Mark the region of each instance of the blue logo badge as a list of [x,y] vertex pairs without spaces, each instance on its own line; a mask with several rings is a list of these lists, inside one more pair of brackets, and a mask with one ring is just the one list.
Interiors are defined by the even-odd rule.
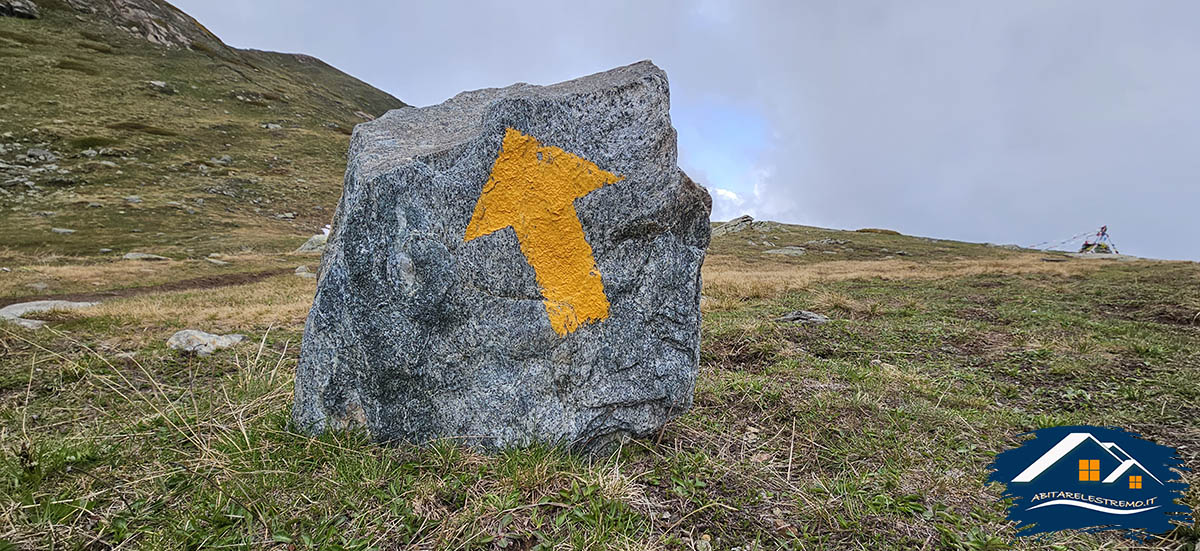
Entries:
[[1007,518],[1016,523],[1021,536],[1071,529],[1093,532],[1103,530],[1127,530],[1142,538],[1174,529],[1172,522],[1188,523],[1189,508],[1175,501],[1184,497],[1188,485],[1182,481],[1183,463],[1174,449],[1145,440],[1138,435],[1115,427],[1066,426],[1041,429],[1030,433],[1035,437],[1020,446],[996,455],[988,481],[1002,483],[1007,487],[1003,497],[1012,499]]

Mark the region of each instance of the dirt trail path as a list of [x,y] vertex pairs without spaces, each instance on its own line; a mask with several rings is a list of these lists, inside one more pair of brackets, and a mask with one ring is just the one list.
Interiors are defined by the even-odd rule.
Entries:
[[87,293],[44,295],[33,295],[14,297],[0,297],[0,308],[13,304],[44,300],[59,300],[83,302],[98,302],[108,299],[158,293],[197,289],[205,289],[253,283],[267,278],[292,272],[292,268],[280,268],[270,270],[207,276],[164,283],[150,286],[134,287]]

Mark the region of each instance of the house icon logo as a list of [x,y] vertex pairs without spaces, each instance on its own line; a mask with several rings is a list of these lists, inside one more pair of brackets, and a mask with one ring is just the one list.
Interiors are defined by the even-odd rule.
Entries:
[[1188,507],[1180,503],[1188,488],[1181,478],[1185,467],[1174,449],[1148,441],[1133,433],[1115,427],[1070,426],[1048,428],[1028,433],[1034,437],[1020,446],[996,455],[988,481],[1005,484],[1004,497],[1013,499],[1007,515],[1023,536],[1069,529],[1088,531],[1125,530],[1140,538],[1169,531],[1178,523],[1190,523]]

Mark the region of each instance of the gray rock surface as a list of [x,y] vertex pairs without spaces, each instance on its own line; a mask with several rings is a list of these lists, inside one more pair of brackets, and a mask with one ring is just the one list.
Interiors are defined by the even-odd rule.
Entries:
[[196,354],[202,356],[206,356],[219,349],[227,348],[240,343],[245,340],[245,336],[240,334],[217,335],[194,329],[187,329],[176,332],[166,341],[167,347],[189,354]]
[[811,240],[804,242],[804,245],[811,246],[839,246],[851,243],[847,240],[842,240],[830,238],[821,238],[823,239]]
[[750,215],[742,215],[716,227],[712,231],[712,236],[715,237],[732,233],[736,233],[750,228],[754,220]]
[[123,255],[123,260],[157,261],[164,261],[171,260],[167,257],[148,253],[137,252],[130,252]]
[[36,19],[40,17],[40,12],[36,5],[30,0],[0,0],[0,16],[7,16],[31,19]]
[[153,90],[163,94],[172,95],[176,94],[178,92],[174,88],[164,81],[150,80],[152,81],[148,81],[149,87]]
[[169,3],[161,0],[65,0],[77,11],[94,14],[107,19],[121,28],[154,44],[170,47],[195,48],[199,47],[207,51],[224,50],[225,46],[210,32],[189,16]]
[[[667,75],[647,61],[544,88],[524,84],[462,93],[438,106],[395,110],[355,128],[343,192],[320,269],[317,293],[308,318],[296,378],[293,421],[307,432],[362,427],[376,440],[421,443],[445,437],[488,450],[542,441],[599,451],[628,435],[647,435],[691,406],[699,358],[700,316],[700,269],[709,240],[710,197],[677,168],[676,134],[670,123]],[[584,320],[563,334],[551,320],[552,302],[522,247],[565,246],[566,238],[535,239],[523,217],[524,239],[512,225],[466,239],[482,192],[523,179],[488,180],[511,131],[537,140],[544,149],[519,149],[538,174],[550,165],[584,167],[575,155],[620,178],[579,195],[561,209],[572,205],[594,262],[602,287],[608,316]],[[548,193],[524,193],[518,207],[537,216],[552,212],[543,198],[564,190],[560,183]]]
[[790,256],[802,256],[806,254],[806,249],[798,246],[787,246],[779,248],[764,251],[764,254],[772,254]]
[[787,313],[773,320],[774,321],[818,325],[832,321],[828,317],[821,314],[809,311],[800,310]]
[[43,162],[52,163],[58,160],[58,156],[53,152],[47,149],[39,148],[33,148],[27,150],[26,154],[25,154],[28,160],[36,162]]
[[750,229],[764,234],[776,231],[782,228],[782,224],[772,221],[758,220],[760,221],[753,221],[750,225]]
[[299,253],[323,253],[325,250],[328,236],[324,234],[316,234],[311,237],[294,252]]
[[44,321],[23,319],[24,314],[56,310],[70,310],[94,306],[96,302],[76,302],[56,300],[44,300],[8,305],[0,309],[0,320],[14,323],[30,329],[37,329],[42,327],[47,323]]

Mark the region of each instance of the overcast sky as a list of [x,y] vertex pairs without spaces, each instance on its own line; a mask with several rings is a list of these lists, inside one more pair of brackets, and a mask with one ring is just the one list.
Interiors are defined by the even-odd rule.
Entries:
[[748,213],[760,218],[835,228],[885,227],[916,235],[1025,245],[1064,238],[1106,224],[1121,252],[1152,257],[1200,260],[1200,184],[1200,1],[871,1],[849,0],[757,2],[718,1],[488,2],[348,0],[332,5],[326,0],[171,0],[233,46],[311,54],[416,106],[436,104],[464,90],[524,82],[549,84],[648,58],[667,71],[671,83],[673,123],[679,131],[680,166],[714,194],[714,221]]

